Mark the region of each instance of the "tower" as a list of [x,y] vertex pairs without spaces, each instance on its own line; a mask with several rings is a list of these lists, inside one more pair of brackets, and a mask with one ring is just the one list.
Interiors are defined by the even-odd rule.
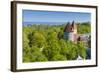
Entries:
[[77,41],[77,26],[74,21],[70,24],[69,22],[68,22],[65,27],[64,30],[64,39],[65,39],[75,42]]
[[72,28],[73,34],[77,34],[77,26],[73,20],[72,24]]

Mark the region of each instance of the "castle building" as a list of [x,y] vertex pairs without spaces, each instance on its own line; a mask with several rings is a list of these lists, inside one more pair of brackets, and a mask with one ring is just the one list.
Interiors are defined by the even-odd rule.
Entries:
[[64,39],[71,40],[69,41],[77,42],[77,37],[78,39],[77,32],[77,26],[74,21],[71,23],[68,22],[65,27],[64,30]]
[[[86,59],[91,59],[91,48],[90,50],[91,46],[91,39],[90,34],[78,34],[77,31],[77,23],[76,25],[74,21],[71,23],[68,22],[65,27],[64,30],[64,39],[77,43],[79,41],[85,42],[83,43],[86,45],[84,45],[86,48],[86,52],[87,54]],[[81,56],[79,55],[78,54],[77,60],[82,60]]]

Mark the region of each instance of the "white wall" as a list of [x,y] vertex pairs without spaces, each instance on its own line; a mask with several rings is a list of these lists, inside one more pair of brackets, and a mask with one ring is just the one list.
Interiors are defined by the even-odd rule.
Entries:
[[[12,0],[0,0],[0,73],[12,73],[10,70],[10,7],[11,9],[10,5],[10,1]],[[100,71],[100,56],[99,59],[99,65],[98,67],[86,68],[69,69],[56,70],[52,70],[48,71],[50,70],[46,71],[48,70],[44,71],[35,71],[34,73],[53,73],[53,72],[56,73],[88,73],[86,72],[91,73],[99,73]],[[99,5],[100,8],[100,1],[98,0],[99,1],[95,0],[26,0],[29,1],[36,1],[45,2],[64,3],[78,4],[89,5]],[[100,49],[98,48],[99,55],[98,53],[99,57],[100,55]],[[28,73],[33,73],[31,70],[31,72],[25,72]],[[98,42],[99,43],[100,43],[99,41],[100,39],[99,37]],[[100,11],[99,9],[99,14],[100,12]],[[100,27],[100,25],[97,26]],[[100,14],[99,15],[97,16],[100,16]],[[99,20],[100,18],[98,18],[98,19]],[[100,20],[99,22],[98,25],[100,22]],[[99,36],[100,37],[100,33]],[[100,32],[100,29],[99,30]]]

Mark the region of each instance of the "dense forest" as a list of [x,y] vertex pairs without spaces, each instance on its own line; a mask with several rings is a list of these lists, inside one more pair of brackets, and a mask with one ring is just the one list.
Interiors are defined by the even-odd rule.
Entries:
[[[58,35],[59,34],[62,38],[64,34],[63,32],[65,25],[66,24],[58,25],[49,25],[43,24],[45,25],[41,24],[36,25],[38,24],[32,24],[34,25],[30,25],[24,26],[23,24],[23,62],[40,62],[53,61],[57,61],[72,60],[76,60],[79,54],[83,59],[86,59],[86,50],[83,42],[82,41],[77,43],[72,42],[68,40],[61,38],[59,40]],[[90,23],[77,23],[77,25],[78,29],[77,29],[79,34],[81,34],[90,33],[91,31]]]

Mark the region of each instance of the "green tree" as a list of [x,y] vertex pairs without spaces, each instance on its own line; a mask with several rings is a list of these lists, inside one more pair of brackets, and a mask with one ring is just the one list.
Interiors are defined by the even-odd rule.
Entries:
[[60,44],[61,49],[60,53],[64,55],[66,55],[67,54],[69,49],[67,48],[67,44],[65,40],[64,39],[60,39],[59,42],[59,46]]
[[23,48],[25,49],[29,47],[29,40],[25,32],[23,34]]
[[46,57],[45,58],[45,54],[44,56],[41,52],[32,52],[31,58],[31,62],[43,62],[48,61]]
[[77,30],[79,34],[84,34],[92,32],[91,31],[91,27],[90,23],[86,22],[87,23],[82,23],[78,24],[78,26]]
[[30,37],[30,43],[31,47],[34,46],[36,46],[40,48],[44,46],[45,44],[45,38],[42,34],[38,32],[35,32],[31,34]]
[[66,57],[67,56],[62,55],[59,53],[57,54],[55,54],[51,59],[51,61],[62,61],[67,60]]
[[23,55],[23,62],[26,62],[27,63],[31,61],[30,53],[29,52],[25,52],[24,50]]
[[29,44],[29,38],[28,40],[27,35],[25,31],[23,34],[23,62],[29,62],[30,60],[29,51],[30,53],[30,48],[28,42]]
[[68,60],[75,60],[77,58],[78,54],[78,49],[77,44],[74,43],[70,41],[66,41],[67,47],[67,51],[66,49],[67,53],[66,56]]
[[84,46],[84,42],[80,41],[80,43],[79,41],[77,47],[78,45],[78,51],[80,56],[84,59],[86,59],[86,49],[85,48],[87,47]]
[[41,61],[39,62],[46,61],[47,61],[47,59],[44,54],[41,54],[43,53],[39,50],[41,49],[35,46],[34,45],[31,49],[31,55],[32,53],[31,58],[31,62],[36,62]]
[[51,60],[51,59],[55,54],[60,53],[61,49],[58,43],[58,42],[53,40],[52,42],[52,40],[48,42],[48,43],[43,50],[44,55],[49,59],[47,60]]
[[64,35],[63,31],[59,31],[61,32],[58,32],[58,39],[63,39]]

